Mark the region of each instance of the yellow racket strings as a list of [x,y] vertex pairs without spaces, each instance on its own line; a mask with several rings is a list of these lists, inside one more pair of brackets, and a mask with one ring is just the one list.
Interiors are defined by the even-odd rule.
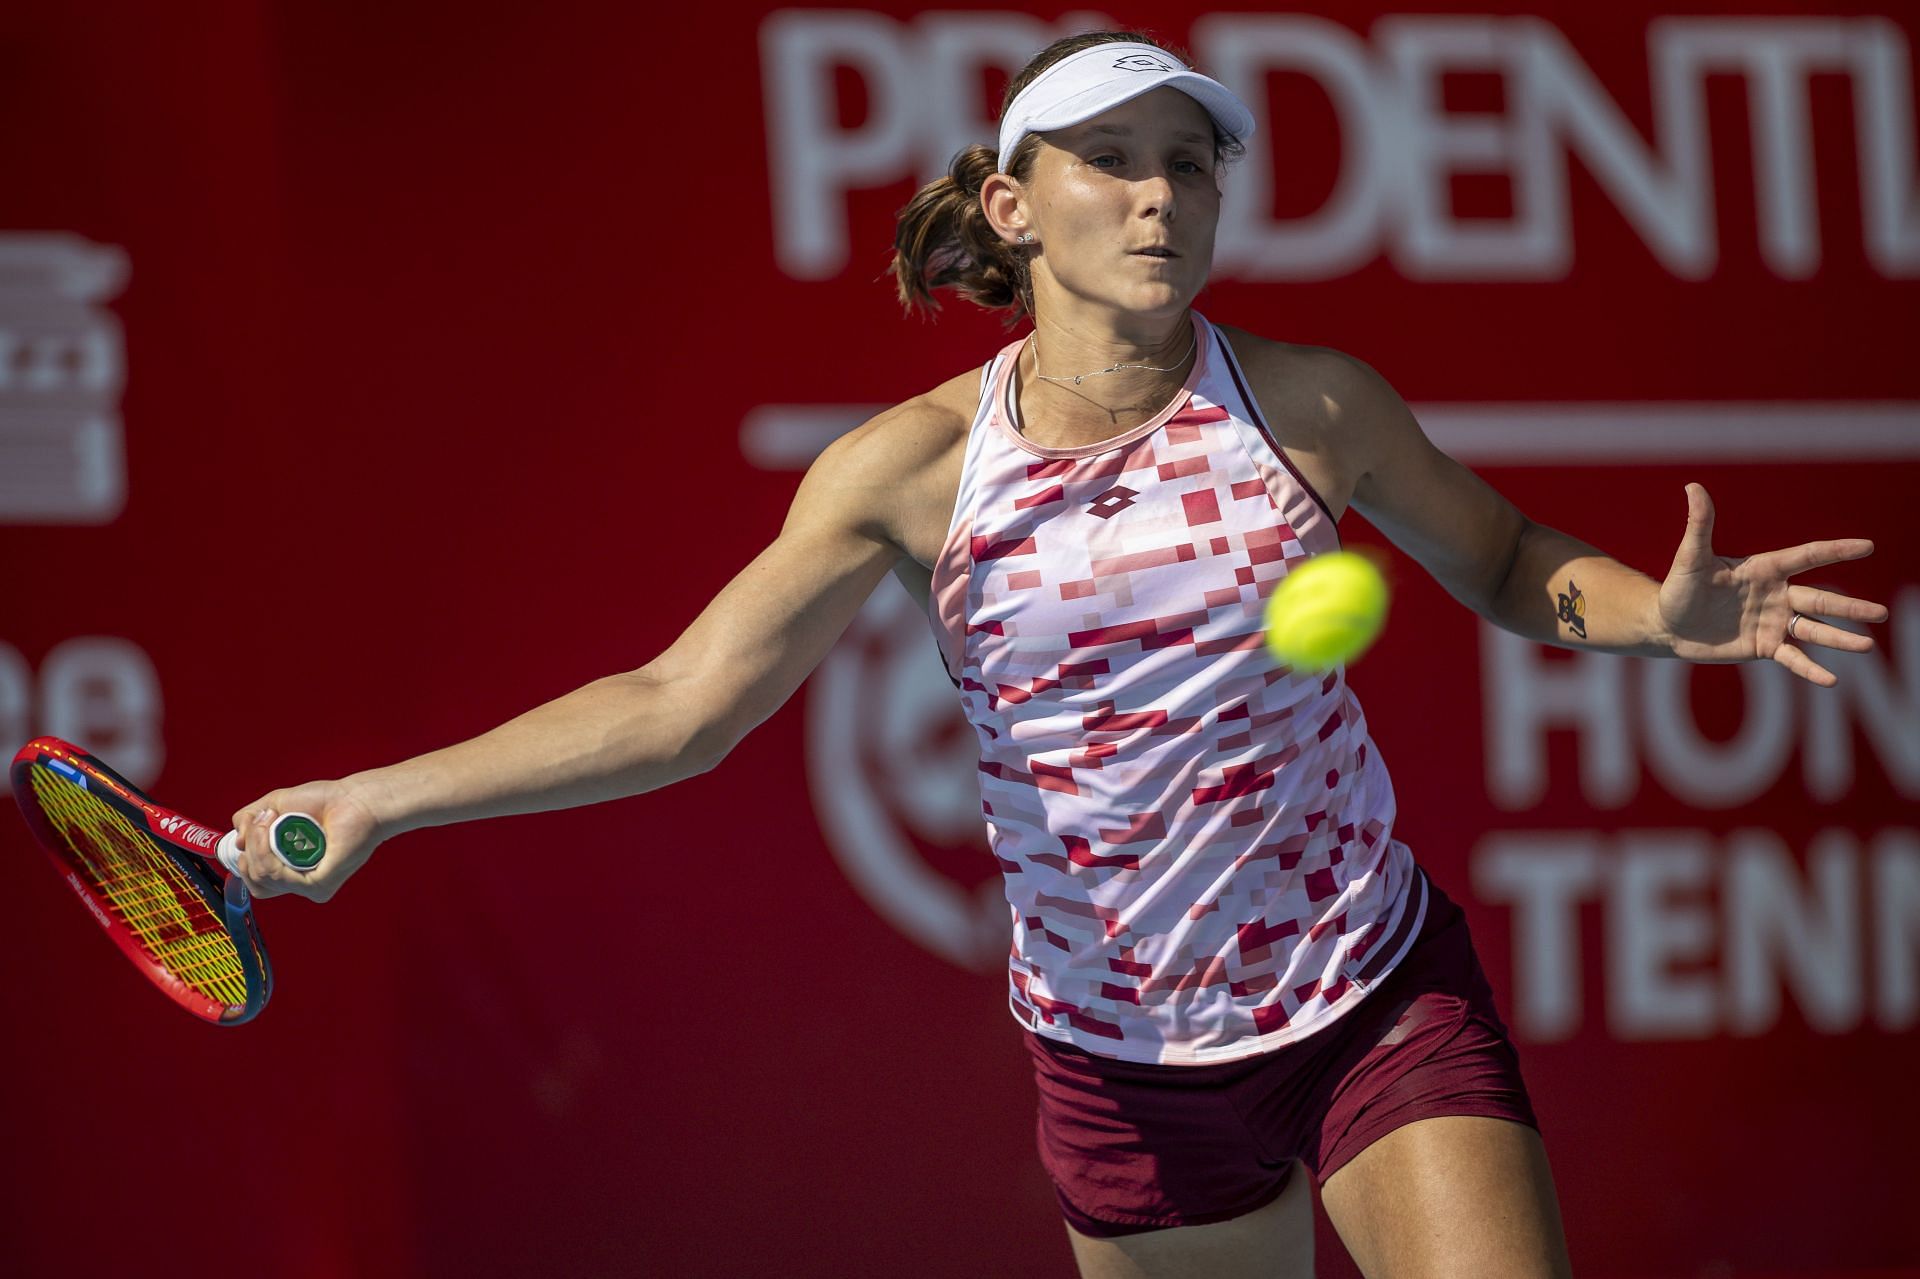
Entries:
[[197,992],[233,1006],[246,1002],[246,982],[240,959],[223,919],[210,910],[198,889],[153,841],[116,808],[43,767],[34,766],[29,773],[36,798],[67,845],[74,860],[150,954]]

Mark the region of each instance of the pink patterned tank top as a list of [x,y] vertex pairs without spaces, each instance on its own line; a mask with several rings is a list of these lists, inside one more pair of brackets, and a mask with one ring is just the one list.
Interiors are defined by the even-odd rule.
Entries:
[[1311,677],[1274,662],[1261,640],[1264,597],[1294,566],[1340,545],[1332,516],[1274,442],[1227,342],[1195,312],[1197,357],[1184,387],[1161,414],[1116,438],[1076,449],[1042,448],[1020,434],[1010,376],[1021,342],[1010,343],[987,367],[948,535],[933,572],[932,623],[979,743],[983,809],[1013,915],[1009,999],[1014,1016],[1034,1032],[1114,1059],[1198,1065],[1247,1057],[1302,1038],[1347,1011],[1401,959],[1425,911],[1423,881],[1406,846],[1392,838],[1394,792],[1342,670]]

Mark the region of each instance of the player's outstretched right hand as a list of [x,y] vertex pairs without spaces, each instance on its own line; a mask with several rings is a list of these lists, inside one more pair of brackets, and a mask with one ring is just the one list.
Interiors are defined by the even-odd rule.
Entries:
[[[356,870],[367,861],[383,838],[373,814],[348,784],[338,781],[319,781],[267,793],[234,813],[232,821],[242,849],[239,861],[241,876],[256,897],[296,894],[322,903],[330,899]],[[320,824],[327,842],[322,860],[308,871],[291,867],[272,851],[267,839],[274,817],[288,812],[305,813]]]

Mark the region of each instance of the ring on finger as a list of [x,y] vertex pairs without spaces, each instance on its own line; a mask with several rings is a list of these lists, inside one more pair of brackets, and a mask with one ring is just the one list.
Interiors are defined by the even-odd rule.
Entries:
[[1803,620],[1803,614],[1798,612],[1794,612],[1787,626],[1786,631],[1788,638],[1796,642],[1800,642],[1796,632],[1796,627],[1799,621]]

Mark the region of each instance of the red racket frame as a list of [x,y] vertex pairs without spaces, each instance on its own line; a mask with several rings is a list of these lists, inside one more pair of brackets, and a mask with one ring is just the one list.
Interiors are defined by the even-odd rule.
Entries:
[[[244,884],[221,864],[214,851],[222,833],[158,804],[84,749],[56,737],[44,736],[29,742],[13,757],[10,773],[13,791],[21,813],[63,880],[76,892],[95,919],[133,964],[179,1005],[210,1023],[235,1026],[253,1018],[265,1007],[272,990],[272,969],[252,915],[250,896]],[[94,887],[71,868],[63,839],[41,807],[27,777],[35,763],[84,778],[87,789],[120,812],[154,840],[205,897],[208,909],[224,920],[241,959],[248,995],[244,1003],[229,1004],[195,989],[152,956]]]

